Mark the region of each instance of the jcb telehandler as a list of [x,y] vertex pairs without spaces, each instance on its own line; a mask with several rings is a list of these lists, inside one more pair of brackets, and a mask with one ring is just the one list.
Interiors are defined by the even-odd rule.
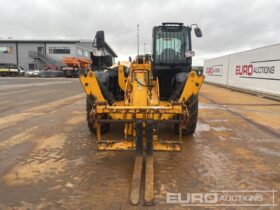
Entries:
[[[87,95],[87,117],[89,129],[96,134],[96,140],[97,150],[107,151],[118,150],[136,150],[136,156],[131,190],[130,201],[133,205],[137,205],[140,200],[140,194],[141,178],[143,157],[146,157],[146,169],[144,203],[150,206],[154,201],[153,188],[153,151],[181,151],[182,147],[182,135],[187,134],[191,134],[195,131],[196,127],[198,112],[198,93],[204,79],[203,73],[192,70],[192,57],[194,54],[191,43],[191,32],[194,27],[196,37],[202,37],[202,33],[196,24],[189,26],[184,26],[183,23],[164,23],[153,28],[153,55],[138,55],[131,64],[129,70],[119,63],[117,71],[99,71],[97,72],[93,70],[88,72],[87,76],[81,76],[80,80]],[[110,125],[116,123],[121,123],[123,127],[123,138],[119,139],[104,139],[102,134],[109,130]],[[176,138],[169,139],[164,136],[159,135],[163,124],[168,126],[173,125],[174,129],[177,134]],[[99,47],[104,43],[104,33],[97,34]]]

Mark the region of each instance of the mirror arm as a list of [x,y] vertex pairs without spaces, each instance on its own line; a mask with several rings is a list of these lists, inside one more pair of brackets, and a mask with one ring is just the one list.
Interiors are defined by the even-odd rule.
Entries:
[[196,24],[191,24],[190,27],[191,31],[193,27],[194,26],[198,28],[198,25]]

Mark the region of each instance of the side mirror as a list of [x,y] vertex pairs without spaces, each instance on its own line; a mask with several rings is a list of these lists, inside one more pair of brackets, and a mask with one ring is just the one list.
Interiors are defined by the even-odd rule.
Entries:
[[104,47],[105,40],[104,31],[97,31],[95,38],[96,40],[96,47],[99,49]]
[[194,30],[196,37],[202,37],[202,32],[200,28],[196,27]]
[[131,64],[132,60],[131,56],[129,56],[129,57],[129,61]]

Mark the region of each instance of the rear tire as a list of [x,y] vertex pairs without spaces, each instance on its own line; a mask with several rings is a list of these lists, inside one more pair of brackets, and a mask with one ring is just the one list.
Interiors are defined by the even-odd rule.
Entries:
[[[87,94],[86,103],[86,113],[88,126],[89,130],[93,133],[96,133],[96,129],[95,122],[91,119],[90,114],[93,106],[95,102],[95,98],[94,97],[90,95],[89,97]],[[109,131],[110,127],[110,124],[108,123],[103,123],[105,124],[101,124],[101,133],[105,133]],[[107,119],[107,115],[103,115],[105,116],[102,116],[102,119]]]
[[[192,96],[191,96],[187,104],[187,106],[189,113],[189,119],[188,123],[185,128],[182,128],[182,135],[191,135],[195,132],[197,124],[198,114],[198,95],[194,95]],[[175,131],[178,135],[179,133],[179,125],[177,124],[175,124]]]

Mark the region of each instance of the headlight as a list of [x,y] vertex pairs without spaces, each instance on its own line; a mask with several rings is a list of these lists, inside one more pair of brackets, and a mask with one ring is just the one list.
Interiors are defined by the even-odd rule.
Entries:
[[193,51],[186,51],[185,54],[186,57],[191,57],[195,56],[195,52]]
[[101,50],[94,50],[93,53],[94,56],[103,56],[103,51]]

